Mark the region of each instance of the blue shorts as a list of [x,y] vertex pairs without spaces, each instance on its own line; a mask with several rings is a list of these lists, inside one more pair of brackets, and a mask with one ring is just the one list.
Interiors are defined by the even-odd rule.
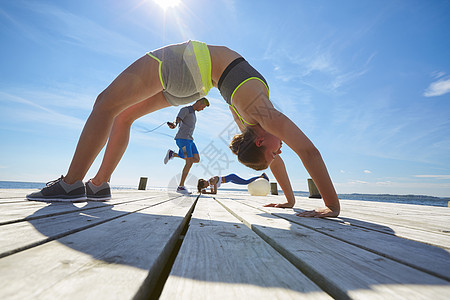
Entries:
[[199,153],[195,144],[193,140],[183,139],[175,139],[176,143],[179,148],[179,150],[178,154],[181,158],[185,158],[183,149],[184,151],[185,149],[187,156],[187,158],[192,157],[193,157],[193,154],[199,154]]

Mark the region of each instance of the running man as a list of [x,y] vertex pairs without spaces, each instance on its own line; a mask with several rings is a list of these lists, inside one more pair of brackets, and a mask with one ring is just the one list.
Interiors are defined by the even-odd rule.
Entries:
[[180,110],[174,122],[168,122],[168,126],[174,130],[179,123],[179,129],[175,137],[176,143],[179,149],[178,154],[169,149],[164,160],[164,164],[176,156],[185,160],[185,164],[177,191],[178,193],[189,194],[189,192],[184,185],[188,174],[193,164],[200,161],[199,153],[194,142],[193,133],[195,129],[196,121],[196,111],[202,111],[205,107],[209,106],[209,101],[205,98],[196,101],[193,105],[184,107]]

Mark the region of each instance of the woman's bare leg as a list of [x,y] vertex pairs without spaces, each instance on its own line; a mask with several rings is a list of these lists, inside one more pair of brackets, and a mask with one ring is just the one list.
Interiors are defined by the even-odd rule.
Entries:
[[158,62],[146,55],[133,63],[126,69],[98,96],[93,109],[86,123],[82,132],[73,158],[67,174],[64,178],[65,182],[71,184],[78,180],[82,180],[98,154],[104,146],[110,133],[114,119],[118,114],[130,106],[153,96],[162,91],[158,70],[159,66]]
[[98,185],[108,181],[123,155],[128,145],[130,129],[133,122],[139,118],[150,113],[169,106],[170,105],[161,93],[155,95],[126,109],[115,118],[102,163],[96,175],[91,181],[93,184]]

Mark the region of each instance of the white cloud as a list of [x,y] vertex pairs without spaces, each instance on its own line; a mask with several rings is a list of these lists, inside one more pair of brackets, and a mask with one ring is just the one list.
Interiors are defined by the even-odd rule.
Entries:
[[337,51],[327,43],[323,44],[305,46],[302,51],[293,50],[288,46],[284,47],[279,45],[275,47],[270,42],[263,58],[273,62],[275,75],[276,79],[283,82],[296,83],[296,85],[303,88],[307,86],[316,91],[331,93],[337,93],[342,88],[348,85],[364,75],[369,71],[372,60],[376,55],[376,51],[366,56],[357,58],[358,63],[351,63],[345,62],[340,58],[342,54],[343,50]]
[[430,178],[442,180],[446,180],[450,179],[450,175],[414,175],[414,177],[421,178]]
[[368,170],[364,170],[364,173],[369,174],[373,173],[372,172]]
[[430,84],[430,85],[425,91],[423,95],[426,97],[440,96],[450,92],[450,78],[446,79],[442,79],[434,82]]
[[42,124],[46,124],[62,126],[78,129],[82,127],[85,121],[84,120],[68,114],[64,114],[48,108],[21,97],[5,93],[0,92],[0,102],[9,102],[23,105],[23,107],[14,107],[6,105],[2,112],[4,114],[3,119],[13,116],[16,121],[25,122],[36,122]]
[[365,63],[365,64],[360,67],[357,67],[345,73],[342,73],[336,76],[334,80],[330,85],[332,90],[336,90],[343,85],[355,80],[360,77],[361,77],[366,74],[369,70],[369,66],[372,60],[376,55],[376,53],[372,53],[367,59]]
[[333,58],[328,53],[324,52],[320,53],[321,52],[317,53],[309,59],[304,61],[306,67],[304,72],[304,76],[306,76],[313,72],[317,72],[315,71],[327,73],[334,74],[338,72],[337,68],[334,65]]
[[389,186],[395,184],[394,182],[390,181],[380,181],[382,182],[378,182],[374,183],[377,185],[384,186]]
[[[61,108],[61,107],[68,111],[71,109],[79,109],[89,111],[92,109],[96,95],[83,94],[76,90],[79,87],[68,86],[46,89],[35,89],[31,88],[23,89],[23,86],[13,88],[8,91],[0,91],[0,102],[6,100],[18,103],[33,105],[38,106],[38,104],[45,107]],[[33,99],[31,100],[26,99]]]
[[358,180],[351,180],[347,183],[351,185],[364,184],[369,184],[369,182]]
[[128,37],[108,28],[104,27],[93,21],[85,17],[76,15],[70,12],[60,9],[55,5],[36,2],[29,2],[25,7],[34,13],[43,15],[49,24],[56,24],[44,29],[25,24],[12,20],[28,37],[36,42],[47,44],[51,47],[52,43],[67,43],[81,47],[100,53],[119,56],[136,56],[141,55],[146,48]]
[[433,78],[437,79],[446,75],[446,73],[441,71],[436,71],[431,74]]

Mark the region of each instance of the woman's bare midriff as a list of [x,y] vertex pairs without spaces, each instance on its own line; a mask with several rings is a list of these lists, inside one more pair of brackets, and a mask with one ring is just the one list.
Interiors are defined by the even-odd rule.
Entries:
[[210,51],[212,69],[211,72],[211,77],[213,84],[213,86],[217,88],[218,80],[219,82],[220,77],[225,69],[231,62],[237,58],[242,57],[238,53],[224,46],[214,46],[208,45],[209,53]]

